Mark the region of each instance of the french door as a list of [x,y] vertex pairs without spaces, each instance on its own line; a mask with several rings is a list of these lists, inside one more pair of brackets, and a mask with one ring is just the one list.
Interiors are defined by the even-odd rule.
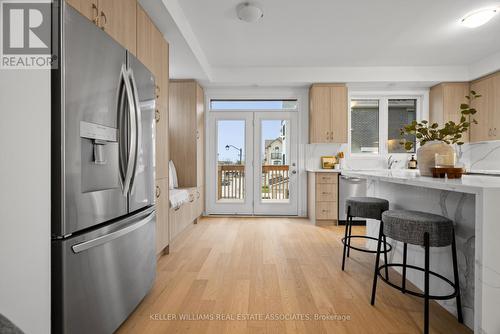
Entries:
[[210,214],[273,215],[298,215],[297,176],[298,135],[296,121],[298,113],[281,111],[273,112],[256,111],[252,112],[210,112],[208,122],[208,152],[207,191],[208,198],[206,211]]

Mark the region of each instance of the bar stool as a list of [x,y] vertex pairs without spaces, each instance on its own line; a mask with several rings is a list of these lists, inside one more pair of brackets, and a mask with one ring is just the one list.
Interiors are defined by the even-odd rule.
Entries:
[[[367,253],[378,253],[375,251],[351,246],[351,239],[369,239],[377,241],[379,240],[376,238],[363,235],[352,235],[352,231],[353,217],[381,220],[382,214],[385,211],[389,209],[389,202],[384,199],[373,197],[349,197],[346,201],[346,210],[347,216],[345,230],[345,236],[341,239],[344,246],[343,249],[342,270],[344,270],[346,257],[349,257],[351,249]],[[384,239],[384,251],[385,261],[387,264],[387,253],[392,249],[391,245],[387,244]],[[386,277],[388,277],[388,270],[386,270]]]
[[[429,303],[430,299],[441,300],[456,298],[457,308],[457,316],[459,323],[463,323],[458,272],[455,237],[453,223],[450,219],[442,216],[418,211],[396,210],[391,210],[383,213],[379,233],[375,268],[372,291],[371,304],[374,305],[375,301],[377,282],[379,276],[383,281],[392,287],[409,294],[417,297],[424,298],[424,333],[429,334]],[[451,245],[454,277],[454,282],[439,274],[429,270],[429,263],[430,247],[444,247]],[[379,259],[381,251],[381,243],[386,241],[386,237],[399,241],[404,243],[403,254],[403,263],[389,263],[379,266]],[[405,284],[407,267],[408,268],[424,272],[424,294],[409,290],[407,290]],[[407,244],[424,246],[425,253],[424,268],[419,267],[407,264]],[[429,286],[429,280],[431,275],[444,281],[452,287],[454,291],[448,295],[430,295]],[[391,282],[380,274],[381,270],[390,267],[402,267],[402,284],[399,286]]]

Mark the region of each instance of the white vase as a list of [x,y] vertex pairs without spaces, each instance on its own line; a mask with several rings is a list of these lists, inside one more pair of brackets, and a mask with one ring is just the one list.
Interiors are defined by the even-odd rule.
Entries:
[[441,141],[431,141],[420,147],[417,151],[417,159],[419,171],[421,176],[432,176],[431,168],[435,167],[435,154],[445,155],[449,155],[451,156],[455,154],[455,151],[452,146]]

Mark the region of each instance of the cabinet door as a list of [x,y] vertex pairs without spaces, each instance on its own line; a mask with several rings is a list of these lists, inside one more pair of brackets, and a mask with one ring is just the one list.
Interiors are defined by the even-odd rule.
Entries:
[[478,123],[477,125],[473,124],[470,131],[470,141],[473,142],[491,140],[493,139],[494,119],[494,99],[493,95],[494,85],[494,80],[492,77],[484,79],[472,83],[470,89],[483,96],[473,101],[472,106],[478,111],[474,117]]
[[68,4],[78,11],[87,18],[95,23],[97,22],[97,18],[99,14],[98,7],[98,1],[96,0],[66,0],[67,5]]
[[493,81],[491,89],[492,89],[492,101],[490,101],[491,106],[492,110],[491,110],[493,122],[493,126],[492,135],[495,140],[500,139],[500,72],[492,78]]
[[196,154],[197,174],[197,186],[200,187],[204,185],[204,172],[205,168],[204,159],[204,93],[202,88],[197,85],[197,101],[196,112],[197,116],[196,123],[197,121],[196,130],[196,139],[197,150]]
[[[469,83],[453,83],[451,84],[447,84],[444,86],[443,97],[443,122],[453,121],[459,124],[461,115],[460,112],[460,105],[468,102],[465,96],[469,94]],[[464,132],[462,140],[466,142],[469,140],[469,134]]]
[[158,79],[157,98],[156,137],[156,170],[157,178],[163,178],[168,176],[169,146],[168,137],[168,98],[169,70],[168,65],[169,54],[168,43],[162,39],[159,42],[161,47],[160,50],[161,55],[160,55],[158,60],[160,63],[160,74]]
[[310,92],[310,126],[309,124],[310,132],[310,143],[327,143],[331,142],[330,136],[331,130],[331,89],[327,86],[312,86]]
[[169,243],[169,206],[168,193],[169,189],[168,184],[168,178],[156,180],[156,208],[157,212],[156,223],[156,235],[157,245],[156,249],[158,254],[165,249],[165,248]]
[[348,111],[347,100],[347,87],[343,86],[335,86],[330,89],[331,95],[331,125],[330,142],[339,143],[347,143],[347,115]]
[[136,15],[137,30],[136,51],[137,58],[154,74],[155,74],[153,62],[153,47],[154,37],[153,32],[154,26],[152,22],[146,13],[141,6],[137,4]]
[[124,47],[130,51],[135,55],[136,53],[136,9],[137,7],[136,0],[99,0],[99,26]]

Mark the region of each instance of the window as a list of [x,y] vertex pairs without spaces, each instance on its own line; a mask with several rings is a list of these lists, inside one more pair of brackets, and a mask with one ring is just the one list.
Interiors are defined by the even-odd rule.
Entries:
[[[416,115],[417,99],[389,99],[388,104],[388,153],[408,153],[400,143],[401,141],[400,129],[416,120]],[[414,152],[416,140],[415,136],[408,135],[403,138],[414,143],[412,152]]]
[[368,100],[356,99],[351,101],[351,153],[364,153],[379,154],[379,100]]
[[[361,97],[353,97],[350,102],[351,109],[350,120],[351,133],[350,134],[350,144],[351,154],[358,155],[370,155],[404,153],[414,153],[416,145],[413,145],[413,151],[407,152],[400,143],[402,139],[400,135],[400,129],[418,119],[419,101],[420,97],[405,97],[363,96]],[[415,136],[406,135],[403,139],[416,143]]]
[[229,99],[225,100],[219,99],[212,99],[210,102],[210,109],[215,111],[232,110],[252,110],[250,111],[259,110],[271,110],[294,111],[298,110],[298,100],[294,99],[272,100],[233,100]]

